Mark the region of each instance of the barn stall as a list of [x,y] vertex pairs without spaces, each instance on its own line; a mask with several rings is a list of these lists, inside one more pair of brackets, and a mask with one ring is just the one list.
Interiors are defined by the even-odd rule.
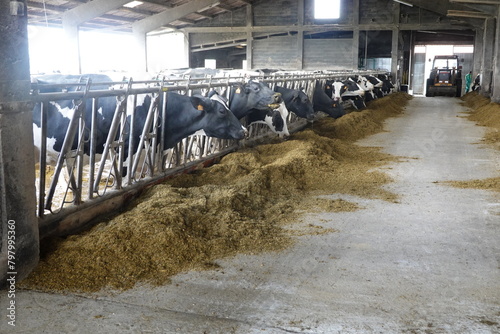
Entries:
[[[340,20],[316,21],[312,18],[312,1],[258,2],[254,3],[240,2],[190,2],[172,5],[169,10],[153,9],[156,4],[149,4],[149,12],[126,9],[134,18],[119,26],[112,20],[119,20],[121,9],[100,18],[99,12],[107,13],[110,9],[104,6],[96,9],[89,5],[69,10],[67,14],[57,14],[72,8],[48,7],[56,14],[46,17],[45,23],[65,25],[70,40],[75,41],[75,31],[89,29],[94,25],[111,25],[113,30],[131,30],[140,46],[146,44],[146,31],[168,24],[182,30],[189,35],[187,48],[191,67],[202,66],[205,59],[213,59],[220,67],[283,68],[293,70],[350,70],[353,75],[358,67],[367,67],[371,64],[383,64],[392,74],[399,88],[417,91],[417,79],[412,82],[412,75],[418,74],[416,69],[424,63],[421,54],[412,53],[418,43],[438,43],[445,41],[458,45],[472,44],[479,53],[471,60],[464,56],[465,64],[481,74],[481,93],[491,96],[494,101],[498,99],[497,87],[492,79],[499,69],[493,57],[496,43],[490,43],[498,29],[493,18],[498,4],[472,1],[467,4],[448,4],[436,7],[434,3],[409,1],[404,4],[398,2],[352,1],[342,7]],[[4,76],[15,83],[6,95],[4,102],[2,143],[9,144],[9,149],[1,152],[16,152],[15,157],[3,156],[5,180],[14,179],[30,180],[32,172],[25,167],[31,165],[28,151],[18,155],[27,145],[22,141],[12,143],[16,133],[27,133],[16,125],[26,123],[26,112],[17,113],[9,110],[19,110],[19,101],[41,101],[44,94],[34,94],[32,99],[26,96],[26,55],[21,55],[20,70]],[[68,196],[70,209],[65,208],[58,215],[73,210],[82,209],[77,215],[83,216],[93,210],[88,210],[88,198],[99,197],[94,204],[104,200],[115,190],[136,182],[142,185],[145,181],[131,180],[121,183],[117,172],[103,182],[96,181],[91,175],[100,171],[93,168],[88,169],[89,176],[83,176],[83,158],[73,164],[77,175],[70,179],[72,190]],[[7,231],[10,212],[24,212],[15,218],[21,235],[32,240],[28,258],[37,258],[37,221],[29,208],[37,207],[30,195],[14,192],[9,187],[9,196],[5,195],[5,208],[22,207],[22,209],[8,209],[2,217],[7,217],[2,231]],[[195,155],[206,154],[212,159],[218,155],[210,156],[222,145],[228,152],[233,150],[230,143],[205,144],[209,140],[199,136],[188,139],[170,154],[170,165],[166,164],[163,156],[151,154],[146,173],[139,173],[139,178],[148,173],[155,173],[154,165],[165,175],[165,170]],[[60,226],[61,216],[46,214],[61,209],[46,199],[43,183],[38,188],[38,209],[35,210],[40,218],[40,226],[48,235]],[[16,24],[26,18],[26,14],[34,13],[41,8],[28,2],[28,11],[23,11],[21,6],[10,6],[8,21],[13,31],[5,41],[14,44],[16,50],[23,50],[23,42],[13,38],[22,26]],[[79,56],[71,57],[73,71],[80,69]],[[137,65],[143,69],[148,59],[139,53]],[[9,126],[10,117],[24,117],[24,121],[14,120],[15,126]],[[5,57],[6,68],[11,67],[13,56]],[[135,94],[133,90],[128,92],[117,90],[116,95]],[[94,188],[107,189],[104,195],[95,193]],[[30,185],[18,184],[17,189],[30,189]],[[19,86],[24,94],[12,94]],[[92,89],[82,91],[92,98]],[[47,185],[50,200],[53,187]],[[78,218],[73,224],[79,225],[84,219]],[[128,198],[136,194],[132,193],[119,195]],[[39,171],[40,181],[47,174]],[[200,161],[193,161],[192,166],[198,166]],[[333,53],[325,57],[325,49]],[[29,268],[29,262],[37,261],[21,261]],[[189,11],[188,17],[178,17]],[[153,18],[155,12],[164,14]],[[188,91],[189,87],[175,88]],[[62,170],[62,161],[56,172]],[[42,21],[35,16],[35,23]],[[29,103],[22,108],[29,110]],[[116,8],[122,5],[112,2]],[[271,13],[281,12],[279,17]],[[26,273],[32,269],[19,270]],[[6,261],[9,254],[4,252]]]

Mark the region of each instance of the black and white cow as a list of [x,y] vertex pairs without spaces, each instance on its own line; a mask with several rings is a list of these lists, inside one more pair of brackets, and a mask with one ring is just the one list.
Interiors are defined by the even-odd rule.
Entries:
[[364,97],[365,91],[357,83],[350,79],[342,81],[327,81],[328,90],[325,89],[325,91],[330,93],[334,101],[348,101],[352,104],[355,109],[360,110],[366,108],[366,104],[364,102]]
[[285,136],[289,135],[287,127],[287,122],[288,110],[280,105],[282,101],[281,94],[273,91],[265,84],[256,80],[250,80],[245,83],[239,84],[231,88],[230,93],[229,104],[231,110],[238,119],[242,119],[247,116],[247,125],[254,123],[264,123],[268,125],[272,131],[281,136]]
[[[199,96],[189,97],[168,91],[167,96],[165,128],[162,132],[163,142],[165,149],[173,147],[177,142],[199,130],[204,130],[207,135],[225,139],[243,139],[247,131],[229,109],[227,104],[219,98],[208,98]],[[47,153],[57,156],[61,150],[62,145],[73,111],[73,101],[69,100],[50,102],[48,107],[47,120]],[[100,97],[98,101],[98,107],[97,118],[94,124],[96,133],[96,153],[102,153],[116,108],[116,97]],[[151,102],[151,96],[147,93],[135,107],[134,130],[134,146],[138,145],[138,139],[145,123],[145,118]],[[40,126],[41,104],[37,103],[33,110],[33,126],[35,142],[35,146],[40,147]],[[82,76],[63,76],[57,77],[51,76],[47,78],[41,77],[36,80],[40,83],[76,83]],[[88,128],[91,123],[91,101],[85,101],[84,121]],[[102,75],[85,75],[94,82],[111,82],[110,78]],[[83,150],[85,154],[89,154],[90,150],[89,135],[86,130]],[[76,137],[70,149],[76,149],[77,145]],[[108,89],[107,85],[98,86],[99,89]],[[128,146],[128,139],[124,145]],[[74,89],[68,86],[68,90]],[[125,152],[129,151],[127,146]]]
[[239,84],[230,89],[229,106],[234,115],[239,119],[241,119],[250,113],[254,109],[269,111],[269,109],[276,109],[282,101],[281,94],[275,92],[263,83],[255,80],[250,80],[243,84]]
[[389,75],[385,74],[378,74],[378,79],[379,79],[383,82],[382,89],[384,96],[390,94],[394,88],[394,86]]
[[265,124],[275,133],[282,137],[288,137],[290,134],[288,128],[287,120],[289,112],[286,107],[284,102],[281,102],[278,108],[266,110],[262,110],[254,109],[247,115],[247,120],[248,126],[254,123],[258,123]]
[[314,120],[315,114],[312,103],[306,94],[301,90],[290,89],[283,87],[275,86],[274,91],[280,93],[288,111],[295,113],[299,117],[304,118],[310,121]]
[[342,104],[338,101],[333,100],[326,94],[319,81],[316,81],[313,96],[313,109],[317,112],[321,111],[326,113],[331,117],[335,118],[339,118],[345,114]]
[[382,91],[383,83],[383,81],[376,77],[371,75],[366,76],[366,77],[371,84],[372,82],[373,88],[374,86],[373,91],[376,97],[379,98],[383,97],[384,95]]
[[365,102],[373,101],[376,97],[373,91],[374,89],[374,85],[369,81],[367,77],[359,75],[355,76],[350,78],[350,79],[357,83],[365,92],[364,99],[365,97]]

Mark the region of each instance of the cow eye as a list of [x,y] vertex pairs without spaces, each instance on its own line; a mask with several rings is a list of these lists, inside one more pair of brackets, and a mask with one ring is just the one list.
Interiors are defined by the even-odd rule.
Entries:
[[219,112],[221,115],[225,115],[226,113],[226,109],[224,108],[219,108]]

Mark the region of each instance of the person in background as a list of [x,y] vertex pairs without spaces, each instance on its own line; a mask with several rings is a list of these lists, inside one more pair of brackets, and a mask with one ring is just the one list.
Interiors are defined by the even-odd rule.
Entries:
[[469,92],[471,84],[472,75],[472,71],[468,71],[470,72],[465,76],[465,94],[467,94]]

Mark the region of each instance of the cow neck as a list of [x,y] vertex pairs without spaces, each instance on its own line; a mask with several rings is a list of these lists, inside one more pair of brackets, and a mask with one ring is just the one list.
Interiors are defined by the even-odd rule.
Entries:
[[196,110],[195,108],[191,108],[191,102],[188,99],[190,110],[186,111],[180,108],[180,112],[178,108],[171,109],[167,108],[167,115],[165,137],[166,148],[171,148],[181,140],[203,128],[204,125],[205,111]]
[[[234,87],[232,87],[230,91],[229,107],[230,109],[236,117],[238,119],[240,119],[248,114],[251,109],[248,109],[247,104],[246,106],[247,99],[245,98],[237,99],[238,103],[235,103],[235,99],[236,91]],[[238,86],[238,88],[243,92],[244,88]],[[239,93],[242,95],[245,93],[241,92]]]

